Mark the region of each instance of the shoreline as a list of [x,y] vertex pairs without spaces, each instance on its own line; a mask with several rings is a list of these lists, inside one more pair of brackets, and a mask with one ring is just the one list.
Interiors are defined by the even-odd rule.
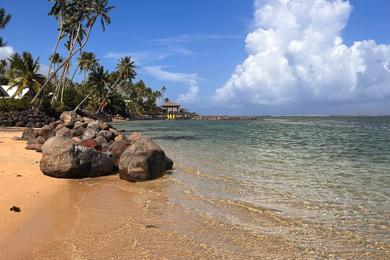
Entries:
[[[0,245],[0,256],[6,258],[23,257],[30,254],[34,248],[43,246],[43,238],[55,239],[59,232],[64,231],[74,217],[74,213],[70,202],[64,195],[69,186],[69,182],[45,177],[41,172],[39,168],[39,161],[41,158],[41,154],[34,151],[25,150],[25,141],[17,141],[13,137],[20,137],[22,132],[22,128],[2,128],[0,130],[0,161],[2,166],[0,172],[0,209],[0,213],[2,217],[0,221]],[[12,206],[19,207],[21,211],[17,212],[9,211]]]
[[[225,258],[237,254],[233,248],[240,250],[240,255],[246,258],[264,256],[268,251],[277,254],[277,246],[282,244],[291,256],[299,256],[299,250],[294,244],[284,239],[266,235],[255,235],[250,232],[198,213],[191,213],[191,208],[178,203],[178,199],[192,199],[181,189],[177,188],[178,183],[169,175],[151,182],[129,183],[118,179],[116,175],[75,180],[54,179],[43,175],[40,171],[38,162],[42,154],[29,150],[25,150],[25,142],[15,140],[21,133],[21,129],[0,128],[0,158],[3,167],[0,171],[0,213],[3,217],[0,221],[0,258],[9,259],[31,258],[36,259],[58,258],[65,259],[73,258],[80,259],[106,259],[114,257],[121,259],[137,258]],[[21,207],[21,212],[17,213],[9,210],[13,206]],[[236,243],[237,236],[242,236],[243,243]],[[220,241],[216,243],[213,239],[206,238],[205,234]],[[253,245],[249,250],[244,247],[248,243]],[[17,174],[23,175],[17,178]]]

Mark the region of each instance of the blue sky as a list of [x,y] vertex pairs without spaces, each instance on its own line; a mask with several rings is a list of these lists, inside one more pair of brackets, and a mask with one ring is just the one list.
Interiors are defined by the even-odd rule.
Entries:
[[[135,57],[138,67],[139,78],[156,90],[165,85],[168,89],[168,95],[171,99],[181,101],[187,107],[199,113],[218,114],[390,114],[390,81],[388,77],[375,75],[369,69],[370,64],[376,65],[369,60],[368,50],[374,50],[382,64],[390,62],[387,48],[379,48],[379,43],[386,47],[390,44],[390,34],[388,29],[390,25],[390,0],[354,0],[346,5],[341,2],[337,5],[325,0],[319,0],[338,10],[323,19],[316,30],[322,33],[327,28],[336,28],[330,35],[326,34],[315,44],[322,46],[326,37],[340,37],[345,45],[352,48],[345,50],[344,57],[329,61],[328,71],[335,70],[331,75],[315,70],[316,64],[312,61],[320,58],[328,64],[327,54],[318,54],[313,46],[310,53],[303,52],[293,54],[284,52],[278,56],[267,57],[269,50],[277,48],[282,50],[284,46],[265,46],[261,41],[284,38],[279,35],[271,39],[265,31],[277,30],[284,31],[283,21],[264,19],[264,5],[272,6],[275,18],[279,13],[293,16],[301,27],[307,26],[299,22],[309,17],[281,4],[276,0],[149,0],[137,1],[111,0],[111,4],[116,6],[111,15],[112,22],[104,33],[97,27],[85,50],[95,52],[103,65],[111,70],[115,67],[116,59],[127,54]],[[46,16],[50,8],[50,2],[43,0],[3,0],[1,6],[11,13],[13,17],[8,27],[1,33],[16,52],[28,50],[44,64],[48,64],[48,58],[53,47],[56,35],[56,23],[53,17]],[[286,58],[293,66],[286,67],[286,71],[290,71],[294,81],[284,81],[271,65],[263,62],[269,58],[269,63],[274,62],[272,57],[276,60]],[[308,61],[316,76],[321,74],[328,85],[313,85],[313,78],[303,79],[297,68],[304,68]],[[298,32],[282,42],[291,45],[314,34],[303,36],[302,32]],[[351,47],[356,41],[374,40],[376,44],[365,44],[355,48]],[[347,67],[362,67],[341,73],[336,64],[343,64]],[[338,77],[344,73],[348,78],[349,72],[352,79],[346,83]],[[359,63],[352,59],[356,56],[355,49],[362,55]],[[334,53],[333,43],[322,47]],[[248,34],[252,34],[254,39],[248,48]],[[243,70],[235,73],[236,67],[241,64]],[[342,31],[337,27],[339,23],[346,25]],[[351,83],[358,90],[346,92],[352,88]],[[373,76],[380,82],[371,83]],[[273,28],[273,22],[278,22],[278,28]],[[366,94],[371,92],[381,93],[377,95]],[[303,3],[314,1],[296,0]],[[307,8],[314,8],[309,2]],[[322,7],[316,7],[320,12]]]

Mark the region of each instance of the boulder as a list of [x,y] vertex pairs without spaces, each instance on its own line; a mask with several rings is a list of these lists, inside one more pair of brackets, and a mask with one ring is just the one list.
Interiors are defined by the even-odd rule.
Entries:
[[116,141],[110,146],[109,151],[112,153],[113,157],[113,162],[116,167],[119,167],[119,164],[120,158],[122,154],[130,145],[130,143],[122,140],[120,141]]
[[82,178],[103,176],[105,175],[112,174],[114,169],[112,161],[112,155],[109,153],[102,153],[93,149],[77,145],[76,145],[74,140],[65,138],[52,137],[43,145],[42,150],[43,157],[40,163],[41,171],[46,175],[58,178]]
[[173,164],[174,164],[173,160],[168,157],[166,157],[165,162],[165,170],[168,171],[173,169]]
[[80,145],[84,147],[90,148],[91,149],[95,149],[97,145],[96,141],[92,139],[89,139],[81,141]]
[[36,143],[32,144],[27,144],[27,145],[25,149],[30,150],[35,150],[37,152],[42,152],[42,144]]
[[82,124],[77,124],[77,122],[72,130],[72,134],[75,138],[76,136],[78,137],[82,136],[85,130],[85,129]]
[[58,126],[63,124],[61,120],[60,120],[53,122],[49,124],[50,127],[56,131]]
[[46,125],[41,128],[39,132],[39,136],[41,136],[45,138],[45,139],[49,139],[50,137],[54,136],[53,131],[53,129],[48,125]]
[[101,136],[99,136],[95,139],[94,139],[96,143],[96,147],[95,149],[99,150],[97,151],[105,152],[109,150],[110,146],[109,144],[105,138]]
[[69,128],[73,128],[77,120],[77,116],[76,112],[72,111],[66,111],[61,114],[60,119],[63,123],[64,121],[64,125]]
[[156,144],[151,140],[147,138],[142,138],[132,144],[124,151],[120,157],[119,166],[119,175],[121,179],[133,182],[140,181],[152,180],[160,177],[164,175],[166,170],[166,156],[163,150]]
[[128,136],[127,139],[132,144],[141,139],[144,136],[140,133],[138,132],[134,132]]
[[112,126],[106,122],[100,122],[98,123],[99,129],[104,130],[110,130],[108,129],[112,128]]
[[22,135],[21,139],[26,141],[29,140],[29,139],[34,137],[34,129],[32,128],[25,128],[22,133]]
[[24,127],[26,125],[24,121],[19,120],[19,122],[18,120],[15,124],[15,127]]
[[115,138],[115,134],[113,132],[106,130],[101,130],[97,135],[98,138],[100,136],[105,138],[108,142],[114,140]]
[[86,140],[95,138],[97,133],[98,133],[98,130],[97,129],[92,127],[88,127],[84,132],[82,136],[82,140]]
[[66,127],[64,127],[62,128],[56,132],[55,136],[58,137],[64,137],[69,138],[73,137],[72,132],[72,130]]

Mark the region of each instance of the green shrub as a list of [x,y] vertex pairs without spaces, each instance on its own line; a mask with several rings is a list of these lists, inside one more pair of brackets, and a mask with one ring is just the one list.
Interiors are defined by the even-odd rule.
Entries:
[[21,111],[29,109],[30,105],[31,98],[29,97],[25,97],[21,99],[8,98],[10,99],[0,99],[0,111],[6,112],[13,111]]

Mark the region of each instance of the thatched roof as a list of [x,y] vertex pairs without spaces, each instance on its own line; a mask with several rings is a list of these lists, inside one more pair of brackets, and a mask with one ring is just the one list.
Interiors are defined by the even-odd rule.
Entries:
[[180,107],[181,105],[180,104],[169,101],[165,102],[162,106],[163,107]]

